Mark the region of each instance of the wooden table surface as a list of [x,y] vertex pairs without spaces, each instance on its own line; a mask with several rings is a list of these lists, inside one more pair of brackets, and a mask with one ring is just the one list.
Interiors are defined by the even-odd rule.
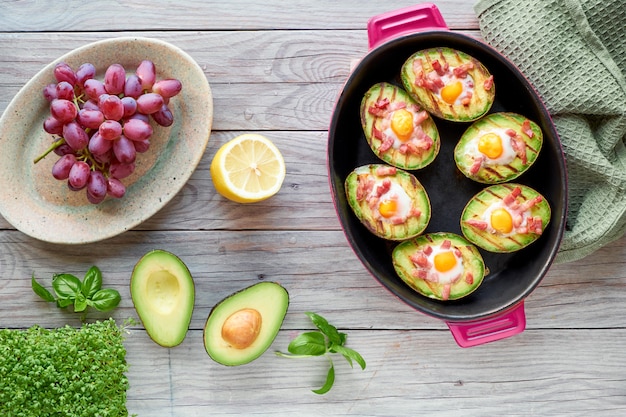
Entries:
[[[119,289],[123,300],[112,316],[118,321],[137,316],[130,297],[128,282],[133,266],[143,254],[158,247],[175,253],[188,265],[196,284],[196,299],[190,328],[182,345],[169,349],[153,344],[141,326],[135,326],[126,341],[129,370],[128,410],[141,416],[275,415],[446,416],[617,416],[626,414],[626,239],[622,239],[583,260],[551,267],[539,287],[525,300],[527,327],[520,335],[463,350],[454,341],[444,322],[413,310],[391,295],[368,274],[351,249],[336,218],[328,184],[326,162],[327,131],[333,106],[354,61],[367,54],[366,22],[371,16],[414,4],[403,0],[371,1],[234,0],[223,2],[200,0],[173,2],[160,0],[100,1],[4,1],[0,2],[0,111],[4,111],[12,97],[47,64],[70,50],[98,40],[128,35],[153,37],[172,43],[190,54],[204,71],[213,92],[215,112],[211,136],[204,157],[186,185],[163,209],[136,228],[102,242],[75,246],[51,244],[28,237],[0,217],[0,327],[25,328],[37,324],[48,327],[81,324],[77,316],[36,299],[30,288],[31,274],[44,278],[61,271],[81,275],[94,263],[102,269],[106,285]],[[226,295],[260,281],[279,281],[290,291],[290,308],[273,347],[254,363],[239,367],[224,367],[210,360],[202,344],[202,330],[211,308]],[[264,133],[283,151],[288,173],[279,195],[256,205],[238,205],[215,194],[208,169],[213,155],[221,144],[243,132]],[[305,312],[316,311],[348,334],[348,346],[358,350],[367,362],[366,370],[351,369],[345,361],[336,360],[336,383],[328,394],[320,397],[310,391],[324,383],[327,362],[321,359],[291,361],[274,356],[273,350],[285,350],[291,338],[312,327]],[[481,39],[471,0],[444,0],[436,2],[449,28]],[[90,312],[88,321],[109,316]]]

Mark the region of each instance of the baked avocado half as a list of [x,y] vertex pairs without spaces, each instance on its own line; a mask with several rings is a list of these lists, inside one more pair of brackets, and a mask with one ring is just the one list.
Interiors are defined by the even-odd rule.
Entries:
[[422,107],[432,115],[446,120],[460,122],[474,121],[487,113],[493,104],[495,97],[495,87],[493,77],[485,66],[477,59],[461,51],[446,47],[426,49],[416,52],[407,59],[401,69],[401,78],[405,89],[416,101]]
[[372,164],[358,167],[349,174],[345,181],[345,189],[348,202],[356,216],[369,231],[382,238],[390,240],[405,240],[421,234],[426,228],[431,218],[431,210],[430,201],[425,189],[416,177],[410,173],[385,164]]
[[130,290],[133,303],[141,321],[149,337],[156,343],[165,347],[172,347],[178,345],[184,340],[190,323],[194,305],[195,295],[195,288],[191,273],[181,259],[169,252],[162,250],[154,250],[147,253],[138,261],[133,270],[130,281]]
[[490,114],[473,123],[464,133],[455,147],[454,154],[455,163],[460,171],[467,177],[478,182],[488,184],[495,184],[510,181],[517,178],[531,167],[537,158],[543,143],[543,133],[538,125],[524,116],[514,113],[504,112]]
[[425,167],[433,161],[439,152],[440,146],[439,134],[435,123],[428,113],[420,108],[405,90],[390,83],[382,82],[374,85],[365,94],[360,105],[360,119],[366,139],[373,152],[383,161],[396,167],[408,170],[415,170]]
[[277,283],[273,282],[262,282],[246,288],[227,297],[214,306],[209,315],[204,328],[204,345],[209,356],[218,363],[228,366],[236,366],[246,364],[261,356],[270,346],[276,337],[284,320],[289,304],[289,296],[287,290]]
[[399,277],[414,290],[427,297],[443,301],[454,300],[467,296],[478,288],[482,282],[485,274],[485,267],[483,259],[478,249],[463,237],[453,233],[442,232],[424,235],[401,243],[392,251],[393,265]]
[[463,234],[468,240],[484,250],[499,253],[508,253],[517,251],[529,245],[538,239],[550,222],[551,216],[551,209],[549,204],[539,192],[525,185],[513,183],[491,185],[477,194],[468,202],[461,215],[461,229]]

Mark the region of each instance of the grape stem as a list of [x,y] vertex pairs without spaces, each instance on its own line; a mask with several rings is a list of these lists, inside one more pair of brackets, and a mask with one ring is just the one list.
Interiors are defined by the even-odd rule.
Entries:
[[46,150],[41,155],[34,159],[34,164],[38,163],[38,162],[46,157],[49,153],[53,151],[57,148],[65,143],[65,139],[62,137],[52,143],[50,147]]

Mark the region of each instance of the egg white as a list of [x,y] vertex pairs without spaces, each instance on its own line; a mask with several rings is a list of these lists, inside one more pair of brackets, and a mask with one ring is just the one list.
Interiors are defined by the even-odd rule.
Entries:
[[[432,252],[427,257],[430,265],[432,265],[431,272],[437,274],[439,284],[447,284],[453,281],[457,278],[464,272],[463,261],[462,257],[457,256],[453,248],[446,249],[442,249],[440,244],[432,247]],[[451,270],[444,272],[437,271],[434,265],[435,256],[440,253],[447,252],[451,250],[454,255],[457,262],[455,266]]]
[[[517,155],[511,144],[511,139],[504,129],[498,128],[494,128],[489,130],[482,130],[475,135],[465,146],[465,153],[473,158],[481,157],[485,158],[483,163],[486,165],[505,165],[511,163]],[[478,150],[479,138],[489,133],[494,133],[500,137],[502,144],[502,153],[499,157],[492,159]]]

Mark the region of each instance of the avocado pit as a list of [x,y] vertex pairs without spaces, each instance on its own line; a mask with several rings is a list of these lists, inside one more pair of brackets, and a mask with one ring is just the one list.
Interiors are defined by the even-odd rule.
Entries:
[[257,310],[250,308],[244,308],[230,315],[225,321],[222,327],[222,338],[233,347],[237,349],[244,349],[250,346],[257,338],[260,332],[262,324],[262,316]]

